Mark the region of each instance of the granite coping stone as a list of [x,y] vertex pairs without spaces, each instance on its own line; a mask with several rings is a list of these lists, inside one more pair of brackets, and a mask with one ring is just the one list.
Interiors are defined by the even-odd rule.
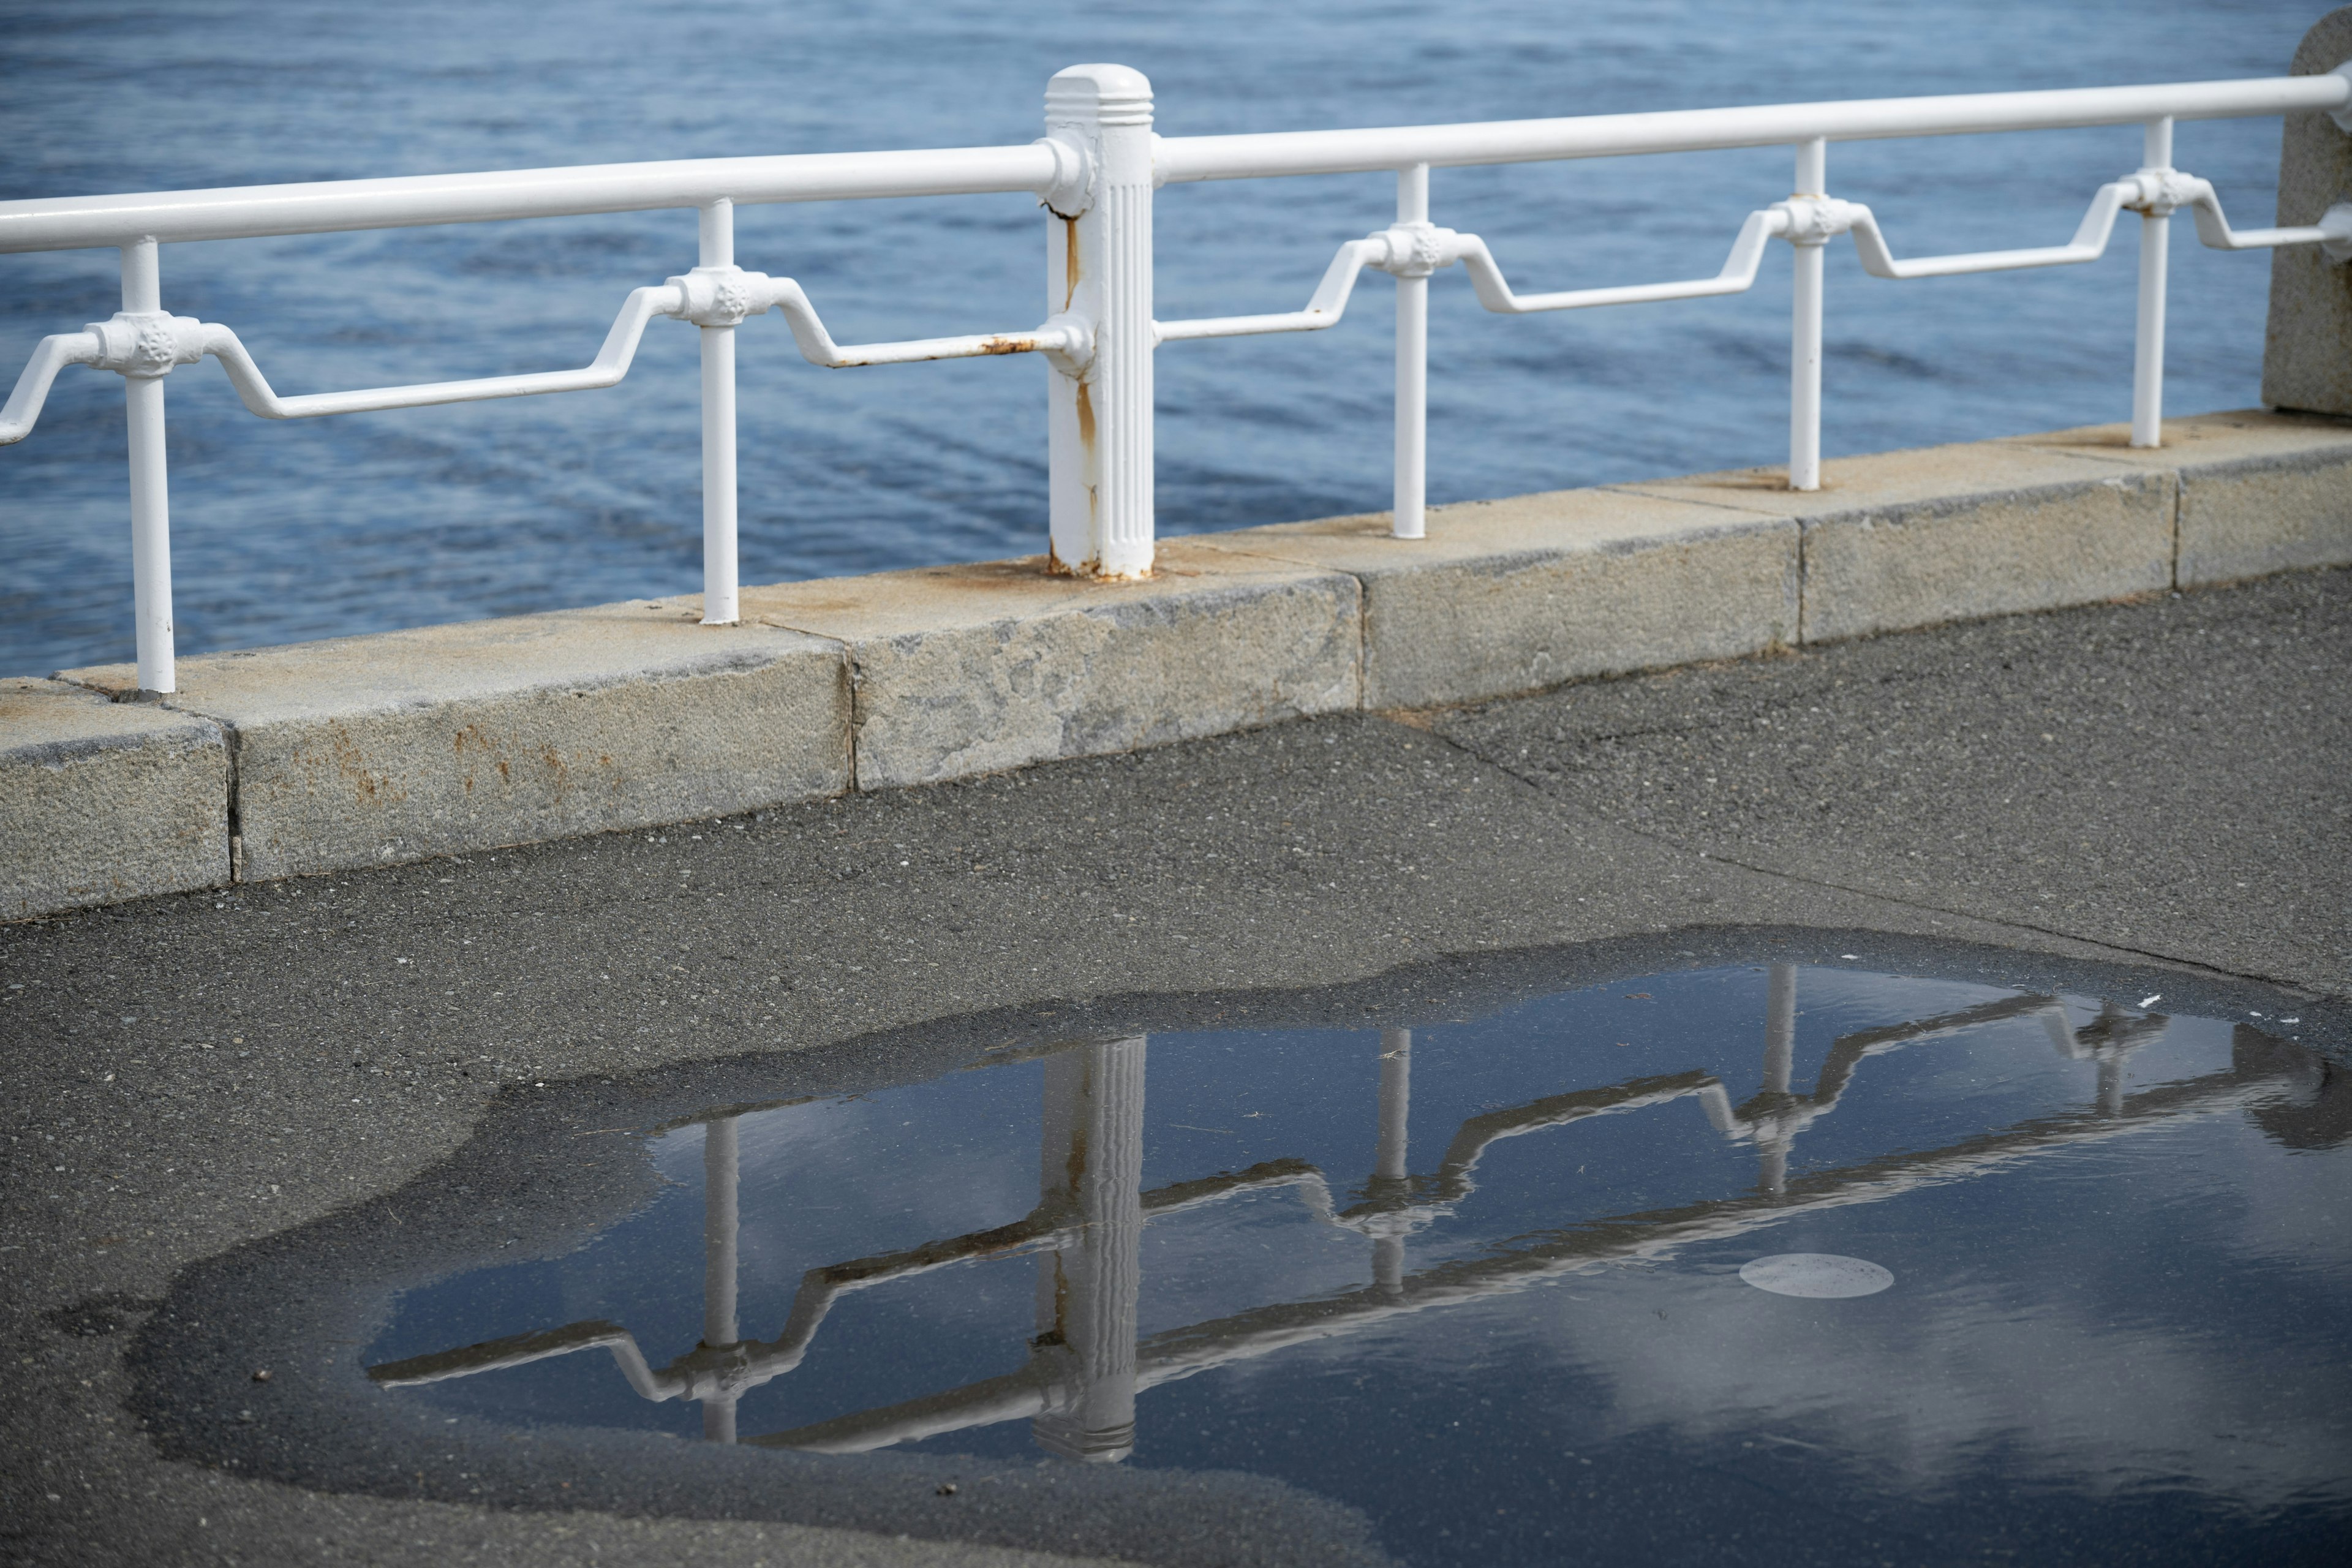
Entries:
[[[690,613],[639,602],[574,611],[453,625],[185,658],[164,710],[204,716],[225,728],[231,755],[239,879],[326,870],[742,811],[845,789],[850,777],[846,666],[838,645],[769,626],[701,627]],[[126,692],[136,679],[131,665],[68,670],[61,678],[100,691]]]
[[946,566],[743,589],[740,602],[745,618],[833,639],[845,647],[854,672],[856,784],[861,790],[918,784],[995,772],[1055,758],[1097,755],[1360,706],[1360,592],[1353,576],[1210,549],[1183,539],[1162,542],[1151,578],[1114,584],[1046,574],[1041,558]]
[[219,886],[229,880],[228,759],[221,728],[207,720],[146,703],[118,703],[79,686],[46,679],[0,679],[0,919],[16,919],[145,895]]
[[2174,555],[2172,475],[2168,469],[2132,469],[2079,455],[1997,441],[1953,445],[1825,461],[1820,491],[1790,491],[1781,468],[1755,468],[1620,486],[1628,492],[1741,508],[1792,519],[1803,529],[1802,641],[1808,643],[2116,598],[2170,587]]
[[2289,570],[2352,563],[2352,417],[2250,409],[2167,420],[2160,448],[2132,448],[2126,425],[2109,425],[2011,438],[2004,444],[2175,475],[2179,486],[2175,577],[2178,587],[2220,584]]
[[1794,522],[1754,510],[1601,489],[1579,489],[1438,507],[1428,514],[1428,538],[1391,539],[1388,513],[1334,518],[1200,537],[1204,547],[1346,572],[1361,583],[1364,595],[1364,701],[1369,708],[1413,708],[1501,697],[1575,679],[1745,655],[1795,642],[1799,629],[1799,529]]

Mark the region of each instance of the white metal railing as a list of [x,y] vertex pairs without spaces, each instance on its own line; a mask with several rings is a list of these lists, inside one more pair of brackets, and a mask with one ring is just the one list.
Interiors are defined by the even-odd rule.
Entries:
[[[2321,110],[2352,132],[2352,61],[2328,74],[2248,80],[1870,100],[1383,129],[1172,138],[1153,135],[1151,88],[1142,74],[1118,65],[1073,66],[1048,83],[1045,137],[1027,146],[719,159],[0,203],[0,252],[119,247],[123,308],[111,320],[42,340],[0,414],[0,445],[25,438],[64,366],[86,364],[126,378],[138,679],[144,692],[175,689],[163,377],[209,354],[221,362],[247,408],[267,418],[293,418],[605,387],[624,378],[645,329],[659,315],[701,329],[705,624],[737,620],[735,331],[752,317],[781,310],[804,358],[833,367],[1034,353],[1048,358],[1049,541],[1055,569],[1105,578],[1142,576],[1153,563],[1153,353],[1161,342],[1322,329],[1338,322],[1365,268],[1392,275],[1397,290],[1394,535],[1423,536],[1428,279],[1458,261],[1487,310],[1517,314],[1735,294],[1752,286],[1772,237],[1789,242],[1795,257],[1789,484],[1818,489],[1823,259],[1828,241],[1850,234],[1870,275],[1897,280],[2087,262],[2100,256],[2122,211],[2142,216],[2132,442],[2159,444],[2168,217],[2188,208],[2203,243],[2227,250],[2317,243],[2334,261],[2352,260],[2352,201],[2307,227],[2232,230],[2210,184],[2171,167],[2176,121]],[[277,393],[231,329],[164,310],[157,255],[163,243],[686,207],[698,211],[698,266],[629,294],[594,361],[575,370],[287,397]],[[1021,192],[1037,195],[1049,220],[1047,320],[1026,331],[842,347],[797,283],[736,266],[731,217],[736,205]],[[1748,215],[1720,272],[1684,281],[1520,295],[1511,288],[1485,239],[1431,223],[1430,168],[1770,146],[1794,149],[1794,193]],[[1829,195],[1825,151],[1830,142],[2130,124],[2145,126],[2143,166],[2102,186],[2066,245],[1897,260],[1870,208]],[[1164,322],[1153,319],[1152,195],[1168,183],[1369,172],[1397,175],[1397,221],[1341,246],[1306,309],[1293,312]]]

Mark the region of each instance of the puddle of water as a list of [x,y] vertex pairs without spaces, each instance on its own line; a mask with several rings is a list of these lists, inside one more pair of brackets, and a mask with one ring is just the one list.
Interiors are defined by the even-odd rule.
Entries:
[[930,1081],[690,1123],[646,1140],[661,1195],[565,1257],[482,1267],[404,1294],[363,1358],[388,1398],[509,1425],[625,1427],[768,1448],[1256,1472],[1360,1509],[1395,1555],[1422,1565],[1693,1554],[1754,1562],[1860,1549],[2174,1561],[2313,1550],[2352,1519],[2352,1237],[2341,1224],[2352,1182],[2341,1069],[2257,1025],[1958,981],[1775,963],[1681,970],[1552,995],[1479,1020],[1422,1029],[1168,1033],[1012,1051]]

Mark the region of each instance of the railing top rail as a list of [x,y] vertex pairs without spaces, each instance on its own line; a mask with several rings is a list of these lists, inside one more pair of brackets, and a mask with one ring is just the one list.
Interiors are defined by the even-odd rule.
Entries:
[[[0,253],[121,246],[143,238],[177,242],[698,206],[722,196],[739,205],[1045,191],[1069,174],[1066,151],[1044,142],[1023,146],[737,157],[0,202]],[[2352,77],[2339,72],[2303,77],[1791,104],[1455,124],[1156,139],[1155,174],[1162,183],[1389,170],[1410,166],[1501,163],[1788,144],[1817,138],[1839,141],[2090,126],[2345,109],[2352,103]]]
[[1157,174],[1166,182],[1382,171],[1424,163],[1433,166],[1500,163],[1783,145],[1816,139],[1847,141],[2137,123],[2166,116],[2180,121],[2343,109],[2352,102],[2352,78],[2339,72],[2300,77],[1803,103],[1411,127],[1165,138],[1158,145]]
[[120,246],[143,238],[176,242],[695,207],[724,196],[740,205],[1044,191],[1064,173],[1071,153],[1043,142],[1017,146],[716,158],[0,202],[0,253]]

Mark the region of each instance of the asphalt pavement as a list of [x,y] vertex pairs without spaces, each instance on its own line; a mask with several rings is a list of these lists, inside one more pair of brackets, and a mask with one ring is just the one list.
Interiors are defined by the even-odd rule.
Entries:
[[[2315,1034],[2345,1037],[2352,1000],[2352,573],[2334,571],[1596,683],[1464,710],[1328,719],[938,787],[835,799],[740,818],[181,896],[0,929],[0,1087],[9,1163],[0,1198],[0,1561],[30,1563],[1014,1563],[1054,1551],[1131,1555],[1145,1514],[1167,1562],[1284,1560],[1266,1531],[1327,1529],[1278,1497],[1126,1499],[1076,1484],[982,1520],[850,1488],[814,1513],[758,1500],[761,1472],[697,1469],[658,1495],[617,1485],[574,1508],[562,1456],[506,1455],[495,1500],[420,1469],[408,1494],[319,1433],[262,1445],[222,1383],[247,1325],[201,1312],[270,1313],[236,1282],[295,1234],[331,1242],[361,1271],[368,1226],[434,1220],[457,1171],[501,1139],[520,1149],[607,1110],[736,1103],[798,1073],[834,1085],[948,1058],[986,1037],[1255,1019],[1400,1018],[1549,984],[1586,968],[1815,940],[1901,957],[1920,938],[2011,951],[2007,964],[2152,971],[2183,996],[2278,986],[2304,999]],[[630,1201],[520,1180],[503,1204]],[[1218,1532],[1255,1508],[1266,1522],[1252,1542]],[[1340,1533],[1317,1537],[1333,1562],[1363,1556]]]

